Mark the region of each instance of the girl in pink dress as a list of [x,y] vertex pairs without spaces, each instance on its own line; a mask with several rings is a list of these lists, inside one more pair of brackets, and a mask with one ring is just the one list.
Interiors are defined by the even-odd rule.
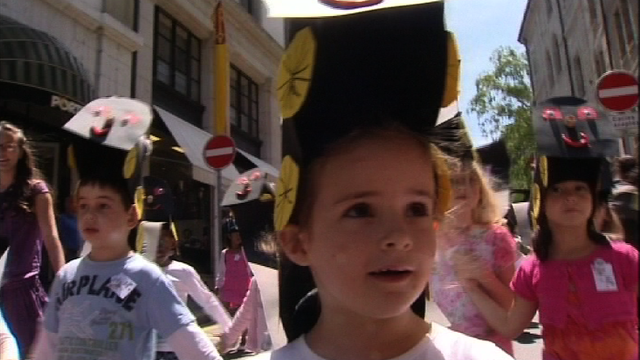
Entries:
[[478,273],[483,292],[507,310],[513,302],[513,294],[509,287],[509,283],[514,275],[517,253],[515,241],[507,228],[498,224],[503,215],[495,200],[494,195],[477,163],[473,162],[465,165],[459,171],[452,173],[452,180],[454,201],[452,210],[442,228],[438,239],[439,245],[434,273],[431,278],[430,287],[436,303],[451,324],[453,330],[478,338],[491,341],[513,356],[513,347],[510,339],[497,333],[485,320],[461,285],[457,273],[470,263],[476,268],[471,270]]
[[218,290],[220,299],[223,303],[231,315],[233,316],[242,303],[248,290],[252,275],[245,253],[242,247],[242,241],[237,227],[234,222],[231,226],[228,226],[227,233],[229,243],[229,247],[222,251],[216,279],[216,289]]

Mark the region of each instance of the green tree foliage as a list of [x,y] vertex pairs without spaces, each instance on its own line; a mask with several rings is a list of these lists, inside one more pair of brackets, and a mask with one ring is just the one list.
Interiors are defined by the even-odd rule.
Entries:
[[529,80],[529,67],[524,53],[520,53],[509,47],[500,47],[494,51],[490,59],[493,69],[480,75],[476,80],[476,95],[471,99],[469,111],[477,114],[479,119],[479,125],[483,135],[494,140],[504,137],[511,159],[511,188],[528,189],[532,180],[530,162],[535,150],[535,143],[531,118],[532,91]]

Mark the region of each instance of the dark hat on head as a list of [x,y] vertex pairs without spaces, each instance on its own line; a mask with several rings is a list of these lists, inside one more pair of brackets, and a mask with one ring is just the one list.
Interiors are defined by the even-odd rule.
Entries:
[[136,251],[140,253],[151,261],[155,260],[161,237],[163,227],[168,226],[177,242],[179,237],[172,219],[174,211],[174,201],[172,192],[167,182],[159,178],[148,176],[143,177],[144,190],[143,211],[142,220],[139,226],[138,235],[136,241]]
[[[296,204],[297,189],[307,166],[326,152],[329,147],[358,129],[373,128],[390,124],[399,125],[414,133],[428,137],[433,135],[435,123],[441,108],[450,104],[457,96],[458,85],[459,59],[453,36],[444,29],[444,4],[440,1],[407,6],[367,6],[367,11],[354,13],[346,11],[346,15],[306,19],[286,51],[281,62],[277,84],[277,92],[283,116],[283,158],[281,174],[277,187],[276,210],[276,229],[281,230],[288,222]],[[332,7],[331,2],[323,2],[324,6]]]
[[535,108],[532,116],[537,146],[537,154],[531,200],[531,213],[532,224],[535,229],[542,204],[541,203],[548,188],[556,184],[567,181],[582,181],[589,185],[595,201],[601,182],[603,167],[607,162],[606,158],[617,155],[617,143],[616,134],[612,124],[604,111],[594,103],[590,103],[583,99],[572,97],[557,97],[548,99]]

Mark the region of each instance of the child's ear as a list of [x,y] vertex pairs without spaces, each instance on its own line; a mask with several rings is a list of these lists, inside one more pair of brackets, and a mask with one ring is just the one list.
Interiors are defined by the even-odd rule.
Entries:
[[139,215],[137,209],[135,205],[132,205],[129,209],[128,211],[127,226],[131,229],[135,228],[138,224],[139,220]]
[[279,241],[283,251],[289,259],[298,265],[303,266],[308,266],[309,264],[308,247],[309,241],[307,233],[302,232],[300,226],[288,224],[284,229],[279,232]]

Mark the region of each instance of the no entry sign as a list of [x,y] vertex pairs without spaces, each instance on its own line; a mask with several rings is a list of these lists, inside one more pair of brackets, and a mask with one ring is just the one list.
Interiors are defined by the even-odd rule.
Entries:
[[203,153],[205,161],[210,167],[216,170],[222,170],[231,164],[235,157],[236,149],[234,140],[228,136],[215,136],[206,143]]
[[597,82],[597,97],[600,103],[607,109],[612,111],[621,112],[627,111],[638,105],[638,81],[635,76],[627,72],[618,70],[614,70],[603,75]]

